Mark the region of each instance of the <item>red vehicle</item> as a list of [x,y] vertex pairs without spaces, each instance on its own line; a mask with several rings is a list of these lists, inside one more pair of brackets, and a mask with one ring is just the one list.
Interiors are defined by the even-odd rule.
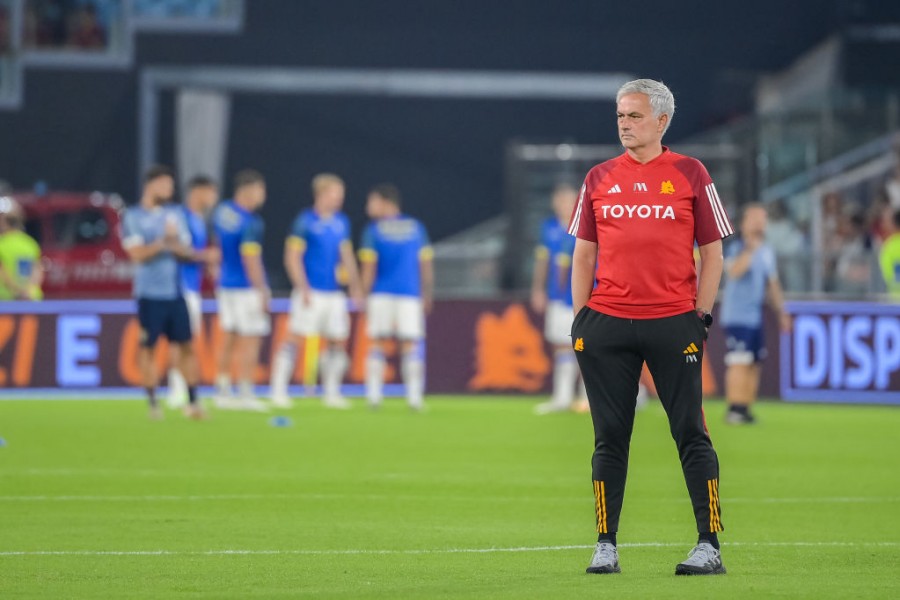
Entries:
[[26,231],[41,245],[43,266],[45,273],[43,289],[46,298],[121,298],[130,296],[134,268],[122,247],[119,234],[120,212],[125,206],[121,198],[116,194],[52,192],[45,194],[17,193],[12,196],[23,206],[26,217]]

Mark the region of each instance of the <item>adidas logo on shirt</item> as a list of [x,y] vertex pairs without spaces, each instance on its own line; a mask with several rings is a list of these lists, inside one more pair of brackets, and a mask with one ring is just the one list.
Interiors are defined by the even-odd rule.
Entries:
[[607,193],[612,194],[621,193],[621,189],[618,184],[617,184],[610,188]]

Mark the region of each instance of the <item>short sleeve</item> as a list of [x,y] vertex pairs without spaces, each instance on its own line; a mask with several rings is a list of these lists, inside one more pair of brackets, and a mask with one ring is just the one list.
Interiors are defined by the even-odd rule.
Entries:
[[694,236],[697,242],[701,246],[723,239],[735,233],[714,184],[705,167],[698,161],[694,160],[692,166],[695,171],[691,178],[694,188]]
[[341,213],[341,221],[343,225],[343,234],[341,240],[342,242],[347,241],[351,241],[351,225],[349,220],[345,213]]
[[596,219],[593,208],[591,198],[592,190],[589,184],[591,173],[589,173],[583,184],[568,227],[568,234],[577,238],[596,243],[597,237]]
[[129,210],[125,212],[122,220],[121,229],[122,246],[126,249],[142,245],[146,243],[143,237],[137,227],[135,216],[133,211]]
[[374,234],[375,224],[371,223],[364,229],[358,253],[360,261],[365,262],[374,262],[377,258],[377,252],[375,249],[375,243]]
[[241,255],[258,255],[262,252],[263,225],[262,218],[255,216],[245,224],[241,237],[240,250]]

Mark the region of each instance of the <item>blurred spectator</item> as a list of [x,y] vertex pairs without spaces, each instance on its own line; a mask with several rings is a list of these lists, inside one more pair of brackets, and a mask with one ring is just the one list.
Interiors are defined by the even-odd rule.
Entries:
[[768,205],[768,224],[766,236],[766,242],[771,247],[775,254],[779,268],[780,278],[786,291],[802,291],[806,289],[806,260],[808,256],[807,240],[804,234],[796,224],[792,221],[782,200],[777,200]]
[[108,31],[111,18],[121,7],[121,0],[25,0],[25,10],[23,22],[23,44],[26,48],[49,49],[58,49],[66,47],[89,50],[104,49],[108,47]]
[[892,232],[892,217],[894,210],[890,205],[889,199],[885,189],[881,188],[876,193],[875,198],[868,212],[869,228],[873,236],[873,239],[876,244],[883,242]]
[[892,213],[890,223],[891,229],[891,233],[886,239],[881,249],[879,260],[882,276],[888,292],[896,298],[900,298],[900,209]]
[[861,211],[857,210],[852,212],[843,224],[843,231],[841,237],[843,243],[838,252],[835,268],[836,281],[835,291],[845,294],[858,296],[866,294],[870,291],[872,280],[872,269],[873,249],[872,238],[867,230],[865,217]]
[[24,223],[24,214],[20,205],[14,200],[8,197],[0,197],[0,300],[40,300],[43,296],[41,288],[43,273],[40,261],[41,253],[37,242],[22,230]]
[[884,187],[889,203],[894,210],[900,210],[900,143],[894,149],[894,168],[889,174],[885,182]]
[[92,4],[87,4],[78,8],[68,19],[68,36],[67,45],[82,49],[102,49],[106,47],[106,33],[98,18],[96,7]]
[[843,225],[845,220],[842,196],[837,192],[830,192],[823,197],[820,222],[822,237],[823,282],[825,291],[834,291],[836,287],[836,269],[838,256],[843,246],[843,234],[845,229]]

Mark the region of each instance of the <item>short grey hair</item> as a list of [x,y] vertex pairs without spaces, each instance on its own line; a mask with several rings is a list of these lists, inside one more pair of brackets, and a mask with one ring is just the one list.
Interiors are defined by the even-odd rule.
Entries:
[[654,117],[658,118],[664,114],[668,116],[668,119],[663,134],[665,133],[672,121],[675,111],[675,102],[673,94],[667,86],[660,81],[649,79],[637,79],[626,83],[619,88],[616,98],[617,104],[623,96],[630,94],[639,93],[647,95],[652,109]]

